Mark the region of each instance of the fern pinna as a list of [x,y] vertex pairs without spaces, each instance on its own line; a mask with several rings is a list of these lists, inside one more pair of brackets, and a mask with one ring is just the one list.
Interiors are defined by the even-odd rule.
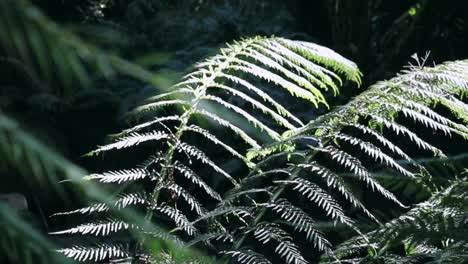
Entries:
[[[252,206],[231,206],[229,201],[223,197],[221,191],[240,187],[239,176],[226,170],[215,155],[230,156],[242,163],[245,170],[257,166],[245,156],[248,148],[260,150],[262,144],[281,141],[283,132],[303,127],[305,121],[290,110],[290,106],[283,105],[281,99],[266,90],[270,82],[280,91],[309,103],[311,107],[328,106],[325,97],[325,91],[337,94],[342,83],[339,75],[360,85],[360,74],[355,64],[329,49],[310,43],[279,38],[249,38],[222,48],[220,53],[196,65],[194,71],[184,77],[181,82],[168,91],[154,96],[129,115],[143,121],[115,136],[112,143],[98,148],[90,154],[95,154],[149,144],[159,149],[138,167],[90,175],[84,179],[117,186],[124,186],[124,193],[120,193],[111,204],[99,203],[57,215],[84,214],[93,214],[97,220],[55,233],[58,234],[75,234],[100,236],[104,238],[90,245],[80,245],[60,250],[67,256],[80,261],[97,261],[121,259],[147,260],[143,237],[130,242],[127,237],[108,238],[125,230],[137,229],[141,234],[150,235],[142,227],[121,219],[106,216],[106,212],[131,206],[136,206],[146,211],[146,221],[175,227],[171,232],[178,234],[185,241],[193,245],[203,241],[210,249],[216,249],[216,245],[209,242],[230,243],[233,239],[228,222],[233,220],[246,223],[243,219],[252,215]],[[297,250],[289,240],[285,238],[283,246],[287,255],[292,250]],[[211,185],[217,177],[223,177],[222,186],[217,188]],[[217,147],[216,154],[204,150],[207,143]],[[264,237],[264,241],[283,237],[282,231],[276,236]],[[229,137],[218,136],[222,130],[228,131]],[[233,252],[232,257],[244,259],[241,254]],[[152,189],[140,188],[142,182]],[[271,225],[265,225],[266,230],[273,230]]]

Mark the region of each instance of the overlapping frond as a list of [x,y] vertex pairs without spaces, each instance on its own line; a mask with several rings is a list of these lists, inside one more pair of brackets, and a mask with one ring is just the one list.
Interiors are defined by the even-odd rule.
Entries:
[[61,231],[50,233],[53,234],[81,234],[86,235],[88,234],[98,236],[106,236],[110,234],[131,228],[131,225],[123,221],[109,219],[109,220],[90,223],[80,225],[74,228],[69,229]]
[[[445,156],[440,148],[425,138],[427,134],[413,128],[412,122],[432,133],[437,133],[442,136],[458,135],[464,138],[468,137],[466,124],[459,122],[465,120],[463,111],[468,105],[457,99],[466,94],[468,81],[468,63],[464,61],[455,61],[432,67],[415,67],[388,81],[377,83],[345,105],[337,108],[302,127],[285,133],[281,141],[267,144],[259,150],[253,149],[247,157],[260,160],[248,176],[229,192],[229,197],[236,197],[230,204],[251,204],[254,218],[250,226],[255,226],[261,222],[275,222],[268,210],[276,211],[283,220],[281,224],[302,227],[298,210],[305,211],[306,204],[298,204],[298,208],[281,209],[281,204],[284,199],[291,199],[291,191],[298,192],[324,210],[330,220],[346,225],[359,234],[360,245],[369,245],[369,241],[346,215],[345,206],[340,205],[343,198],[373,220],[378,221],[352,189],[352,183],[357,182],[401,206],[405,207],[392,192],[386,189],[373,174],[372,169],[376,163],[397,175],[428,184],[431,178],[428,171],[407,152],[410,148],[405,142],[409,142],[422,152],[426,151],[438,157]],[[249,234],[243,234],[234,248],[247,248]],[[454,116],[447,115],[442,111],[434,109],[434,105],[446,107]],[[255,190],[267,190],[271,195],[259,195]],[[279,168],[286,172],[265,173]],[[401,165],[401,157],[406,161],[406,165]],[[272,187],[272,182],[282,183]],[[265,175],[261,181],[257,175]],[[407,219],[413,224],[416,219]],[[440,230],[447,230],[440,227],[433,227]],[[421,96],[429,93],[433,96]],[[312,241],[317,248],[317,241]]]
[[[335,250],[336,254],[342,261],[346,262],[350,260],[361,261],[366,258],[386,260],[390,263],[397,263],[401,261],[413,261],[409,263],[463,263],[466,259],[467,253],[466,240],[468,232],[466,226],[468,222],[467,205],[468,198],[466,176],[454,182],[444,190],[435,194],[432,198],[422,203],[418,204],[408,212],[367,234],[369,242],[365,243],[361,238],[353,238],[343,243]],[[405,256],[397,255],[391,253],[392,248],[398,247],[402,242],[412,249],[407,251]],[[383,252],[377,256],[366,255],[369,249]]]
[[128,257],[129,253],[125,246],[121,245],[111,244],[113,245],[107,244],[103,244],[93,247],[87,247],[77,246],[69,248],[60,249],[59,252],[63,253],[66,256],[75,260],[80,261],[93,261],[95,262],[105,260],[111,258],[119,258]]
[[[341,77],[359,84],[361,75],[354,63],[326,48],[300,41],[295,41],[274,37],[269,38],[253,37],[228,45],[216,55],[201,62],[177,84],[168,91],[151,97],[128,115],[137,121],[136,125],[112,137],[112,142],[97,149],[90,154],[97,154],[124,149],[128,151],[144,146],[157,146],[157,153],[137,168],[131,168],[89,175],[84,179],[116,185],[123,185],[134,192],[133,187],[141,193],[142,186],[150,182],[151,190],[145,187],[144,196],[120,198],[112,204],[96,204],[58,215],[103,213],[131,205],[146,208],[146,220],[153,221],[156,216],[169,221],[164,222],[173,228],[173,232],[180,230],[195,243],[202,241],[209,246],[218,243],[232,244],[236,238],[225,228],[226,222],[233,222],[236,227],[248,226],[254,218],[251,214],[252,206],[231,206],[213,186],[213,182],[227,184],[230,188],[239,186],[239,177],[221,165],[226,156],[231,157],[240,163],[243,169],[255,168],[256,164],[246,157],[247,148],[259,149],[261,144],[279,141],[285,131],[298,129],[307,121],[292,112],[290,106],[285,105],[282,97],[287,96],[294,100],[309,103],[311,107],[328,107],[326,100],[327,90],[336,95],[342,82]],[[97,222],[58,232],[106,235],[131,226],[114,227],[105,222]],[[279,240],[276,252],[289,263],[307,263],[292,240]],[[327,244],[319,232],[311,227],[311,220],[304,215],[296,221],[301,227],[294,227],[323,248]],[[261,256],[234,250],[227,254],[247,263],[252,263]],[[207,197],[219,203],[216,208],[204,206]],[[214,154],[207,152],[207,144],[217,150]],[[246,192],[231,199],[241,199],[249,193]],[[216,233],[230,234],[217,236],[207,235]],[[143,250],[139,241],[137,250]],[[224,138],[226,133],[232,136],[228,139]],[[77,253],[73,256],[80,256],[87,253]],[[214,177],[219,177],[220,181],[213,181]],[[222,127],[224,135],[219,134]],[[94,259],[96,255],[88,254]]]

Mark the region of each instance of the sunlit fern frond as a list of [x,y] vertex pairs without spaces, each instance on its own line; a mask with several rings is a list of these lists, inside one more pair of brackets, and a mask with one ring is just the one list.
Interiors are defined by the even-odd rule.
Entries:
[[106,244],[102,244],[94,247],[88,247],[76,246],[69,248],[60,249],[59,252],[63,254],[69,258],[79,261],[95,261],[95,262],[104,260],[110,258],[121,258],[128,257],[129,253],[125,246],[112,244],[113,245]]
[[[468,187],[465,176],[451,183],[445,190],[437,193],[428,200],[417,205],[408,212],[367,234],[369,242],[365,242],[360,238],[353,238],[339,245],[335,252],[344,262],[351,258],[357,260],[370,259],[391,261],[388,263],[397,263],[403,261],[410,263],[463,263],[466,259],[468,251],[467,244],[468,230],[467,226],[468,220],[467,207],[468,197],[467,193]],[[391,253],[393,249],[403,244],[406,249],[405,254],[395,255]],[[368,255],[369,249],[380,252],[380,255]],[[359,251],[355,249],[357,245],[361,245]]]
[[[223,232],[230,235],[226,230],[226,221],[232,221],[241,226],[252,220],[249,207],[225,205],[213,209],[213,202],[223,202],[222,195],[213,182],[234,187],[239,186],[238,175],[222,166],[222,162],[228,158],[240,163],[244,171],[256,165],[246,157],[248,147],[258,149],[262,144],[279,141],[285,131],[302,127],[308,120],[292,112],[291,106],[284,103],[284,97],[315,107],[328,107],[325,96],[338,94],[343,78],[359,85],[361,75],[355,64],[327,48],[309,43],[274,37],[269,38],[253,37],[223,47],[218,54],[200,63],[176,85],[165,92],[151,97],[129,114],[129,121],[136,121],[136,125],[111,137],[112,142],[96,149],[91,155],[122,150],[129,151],[147,146],[153,146],[158,151],[139,167],[123,169],[89,175],[85,179],[115,187],[146,192],[146,203],[133,202],[128,206],[145,207],[147,221],[152,222],[156,217],[171,228],[173,232],[190,241],[202,241],[208,246],[213,243],[233,243],[232,239],[222,240],[203,235]],[[305,263],[302,257],[296,255],[298,250],[294,243],[289,241],[279,241],[277,253],[288,262]],[[103,215],[112,205],[105,207],[96,204],[58,215],[77,213],[93,213]],[[300,229],[311,239],[321,241],[320,234],[305,223]],[[216,149],[216,154],[207,151],[207,146]],[[211,201],[210,209],[205,206],[207,200]],[[142,250],[140,241],[135,249]],[[231,135],[227,139],[220,131]]]
[[239,263],[246,264],[271,264],[271,262],[266,258],[262,255],[251,250],[247,250],[243,251],[239,250],[240,251],[227,251],[222,253],[231,257],[231,258],[235,260]]
[[[373,172],[373,168],[384,168],[395,175],[416,181],[432,191],[436,190],[429,171],[417,162],[413,153],[426,153],[438,157],[445,157],[442,150],[426,138],[428,134],[437,133],[441,136],[452,136],[457,135],[459,139],[468,139],[468,130],[463,121],[468,113],[459,110],[468,106],[458,99],[466,94],[468,82],[468,61],[454,61],[431,67],[413,67],[393,79],[375,84],[343,106],[337,108],[302,127],[285,133],[286,137],[281,141],[268,144],[259,150],[251,150],[249,157],[253,160],[259,160],[258,165],[252,169],[248,176],[242,179],[237,187],[230,189],[229,196],[237,198],[229,201],[231,205],[250,205],[254,220],[249,222],[252,229],[261,222],[276,223],[280,217],[282,225],[294,225],[297,218],[284,212],[276,219],[271,213],[279,210],[276,204],[285,199],[307,213],[313,212],[320,217],[325,216],[310,208],[314,202],[318,208],[324,209],[328,219],[348,226],[360,235],[361,245],[368,245],[366,238],[350,218],[346,216],[345,205],[338,205],[344,200],[375,221],[379,221],[361,200],[352,186],[360,185],[379,194],[401,206],[406,208],[393,193],[383,186]],[[239,234],[234,239],[234,249],[247,248],[252,243],[249,234]],[[267,190],[271,195],[261,195],[249,190]],[[295,193],[309,198],[312,203],[304,203]],[[449,115],[434,106],[446,108],[455,115]],[[421,129],[414,129],[411,123],[418,125]],[[288,232],[291,237],[296,238],[295,232]],[[316,248],[320,248],[317,241],[312,241]],[[330,258],[334,259],[335,252],[330,252]],[[402,166],[401,159],[407,160]],[[424,96],[429,92],[433,96]],[[273,186],[274,182],[282,184]]]

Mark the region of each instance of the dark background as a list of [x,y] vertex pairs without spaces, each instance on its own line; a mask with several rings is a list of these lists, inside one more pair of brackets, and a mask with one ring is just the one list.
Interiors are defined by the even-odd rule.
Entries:
[[[377,81],[391,78],[404,67],[415,53],[423,55],[430,50],[429,63],[468,58],[468,1],[464,0],[309,0],[134,0],[102,0],[98,1],[68,0],[31,1],[57,23],[107,51],[116,53],[131,61],[138,61],[153,54],[159,62],[148,66],[153,71],[167,77],[168,83],[173,82],[195,62],[213,53],[225,43],[244,37],[259,35],[272,35],[311,41],[331,48],[357,63],[364,75],[362,88],[357,89],[353,86],[345,87],[339,98],[332,99],[333,105],[343,104],[351,97]],[[20,70],[1,63],[0,74],[8,77],[1,80],[1,97],[9,99],[2,103],[2,110],[15,118],[29,131],[76,163],[91,171],[100,171],[139,162],[142,157],[130,156],[105,158],[82,158],[84,154],[106,141],[106,135],[117,132],[128,125],[123,118],[123,114],[144,98],[165,87],[151,87],[141,82],[120,76],[110,79],[98,79],[93,82],[91,89],[80,90],[68,98],[50,103],[35,100],[35,90],[23,88],[33,86]],[[40,191],[25,180],[20,180],[13,171],[8,171],[0,188],[0,192],[10,192],[15,191],[27,194],[35,213],[46,216],[75,204],[73,197],[67,202],[44,190]],[[466,145],[440,141],[438,145],[443,146],[449,153],[458,154],[466,152]]]

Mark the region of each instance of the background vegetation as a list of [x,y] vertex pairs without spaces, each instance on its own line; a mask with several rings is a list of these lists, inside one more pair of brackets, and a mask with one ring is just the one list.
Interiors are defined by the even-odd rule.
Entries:
[[[290,39],[310,41],[333,49],[357,64],[363,75],[361,89],[346,81],[338,97],[326,96],[331,108],[343,104],[377,81],[391,78],[406,65],[414,53],[422,55],[431,50],[425,64],[468,58],[468,4],[462,0],[448,2],[435,0],[403,1],[359,0],[354,2],[339,0],[307,1],[296,0],[292,1],[263,0],[257,1],[232,0],[218,1],[203,0],[169,1],[141,0],[126,1],[112,0],[74,1],[21,1],[5,0],[0,3],[0,85],[1,192],[3,200],[14,201],[16,213],[1,204],[0,230],[7,230],[12,240],[2,240],[0,260],[7,263],[37,262],[34,256],[41,256],[47,264],[51,258],[59,258],[58,262],[67,261],[49,251],[53,244],[62,247],[72,246],[77,238],[47,236],[49,232],[64,229],[83,221],[72,218],[49,218],[52,214],[80,207],[90,199],[104,200],[116,190],[77,186],[68,182],[58,184],[60,180],[81,178],[87,171],[98,172],[133,166],[146,158],[144,152],[93,158],[82,156],[107,141],[107,135],[117,133],[133,124],[126,114],[149,96],[163,92],[196,62],[217,52],[225,43],[247,37],[273,35]],[[459,138],[441,138],[428,131],[427,136],[449,156],[441,160],[417,152],[413,153],[435,176],[435,189],[424,188],[417,184],[396,179],[386,170],[376,167],[382,184],[396,193],[404,204],[412,205],[429,201],[413,210],[426,206],[462,208],[466,200],[438,202],[440,194],[456,188],[459,195],[466,194],[465,178],[458,176],[466,166],[466,143]],[[406,243],[404,249],[398,246],[409,238],[396,236],[386,239],[388,245],[368,244],[350,259],[364,263],[372,261],[391,262],[409,252],[416,252],[420,241]],[[370,192],[364,190],[359,194],[382,222],[413,213],[380,199]],[[324,107],[312,108],[286,97],[284,105],[292,105],[293,112],[309,121],[329,111]],[[352,235],[333,226],[328,232],[334,244],[341,243]],[[173,245],[154,241],[157,252],[170,252]],[[224,168],[243,174],[241,165],[225,161]],[[417,251],[420,262],[427,262],[433,257]],[[375,224],[369,223],[368,232],[388,234],[392,231],[372,231]],[[455,215],[456,221],[466,221],[466,216]],[[310,255],[310,262],[318,261],[318,255]],[[382,254],[395,245],[392,255]],[[420,244],[430,249],[431,240]],[[438,254],[442,253],[428,250],[423,252]],[[209,182],[216,187],[222,182]],[[346,243],[342,245],[343,252],[347,250]],[[463,251],[467,245],[460,242]],[[323,223],[326,231],[329,223]],[[457,239],[450,236],[444,240]],[[170,257],[162,255],[168,262]]]

